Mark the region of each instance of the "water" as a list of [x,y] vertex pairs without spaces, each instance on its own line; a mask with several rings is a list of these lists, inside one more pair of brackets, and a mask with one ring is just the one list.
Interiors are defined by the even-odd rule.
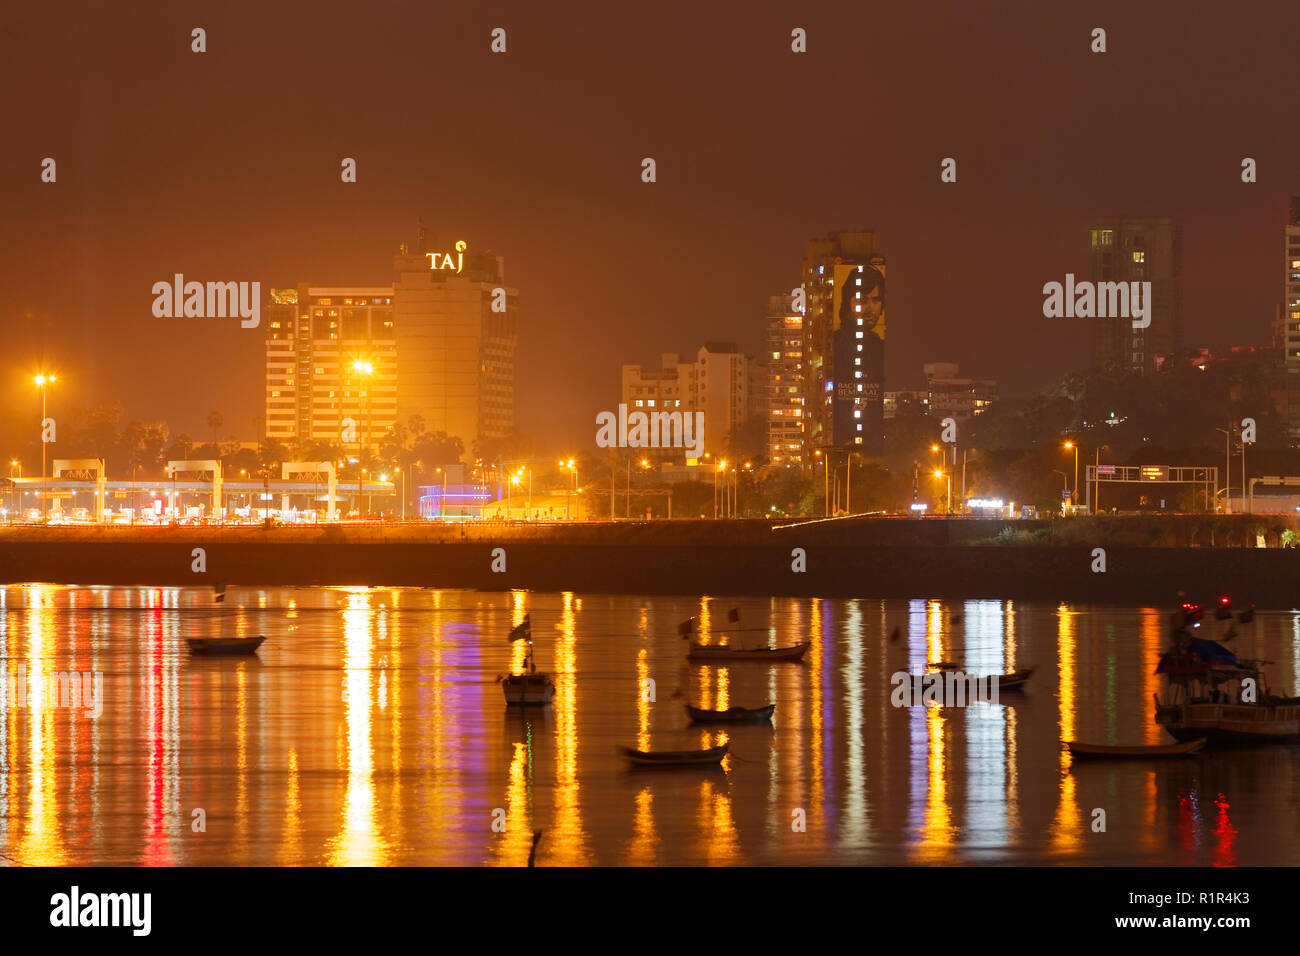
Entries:
[[[0,589],[0,642],[5,670],[102,672],[102,712],[97,719],[51,695],[0,711],[0,864],[525,864],[535,828],[541,831],[536,864],[885,864],[918,863],[1296,864],[1300,859],[1297,747],[1279,746],[1156,761],[1070,765],[1059,744],[1064,738],[1106,743],[1169,743],[1153,720],[1156,660],[1164,641],[1163,609],[1075,607],[1003,602],[752,600],[366,589],[232,589],[219,612],[206,589],[96,589],[33,585]],[[960,709],[891,707],[891,673],[943,658],[992,674],[1037,665],[1026,692]],[[814,643],[803,663],[687,666],[677,622],[697,614],[704,639],[715,639],[738,606],[742,642]],[[1274,692],[1300,694],[1300,614],[1261,612],[1232,645],[1241,654],[1267,658]],[[496,676],[522,663],[523,644],[509,645],[505,634],[530,612],[539,669],[554,673],[559,692],[549,712],[507,710]],[[616,747],[684,749],[726,740],[733,750],[722,769],[630,770]],[[772,727],[690,728],[682,707],[686,701],[713,708],[777,702]],[[184,637],[262,633],[269,637],[256,659],[190,659]],[[1105,832],[1093,832],[1094,808],[1105,810]]]

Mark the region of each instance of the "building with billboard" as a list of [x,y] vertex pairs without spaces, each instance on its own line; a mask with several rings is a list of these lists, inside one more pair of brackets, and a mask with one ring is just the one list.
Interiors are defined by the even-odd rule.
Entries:
[[423,233],[414,253],[403,245],[394,261],[395,284],[383,287],[330,287],[301,284],[293,289],[272,289],[266,324],[266,437],[286,441],[314,441],[374,447],[389,429],[419,414],[426,430],[460,437],[469,451],[481,440],[509,437],[514,428],[517,291],[505,285],[502,257],[470,251],[463,241],[436,251],[426,251]]
[[878,252],[874,232],[841,232],[808,242],[802,268],[806,310],[803,323],[804,464],[811,464],[817,449],[843,449],[874,457],[883,455],[883,415],[886,261]]
[[1158,355],[1173,353],[1179,345],[1181,304],[1181,242],[1179,228],[1172,218],[1122,218],[1095,223],[1090,231],[1091,277],[1095,283],[1113,283],[1150,282],[1151,302],[1147,304],[1149,324],[1146,328],[1134,328],[1132,318],[1123,315],[1084,319],[1091,329],[1092,365],[1099,370],[1120,369],[1148,375],[1155,372]]

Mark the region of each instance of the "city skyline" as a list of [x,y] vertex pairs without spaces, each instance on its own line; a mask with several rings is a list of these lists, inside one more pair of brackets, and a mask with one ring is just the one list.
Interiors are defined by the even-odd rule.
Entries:
[[[1012,394],[1029,394],[1078,366],[1090,332],[1080,321],[1042,318],[1041,284],[1088,268],[1088,228],[1108,216],[1170,216],[1183,236],[1183,342],[1194,346],[1265,340],[1279,298],[1275,256],[1293,183],[1284,176],[1298,136],[1283,124],[1260,141],[1261,117],[1286,110],[1285,85],[1275,82],[1293,12],[1275,12],[1253,47],[1222,51],[1231,89],[1208,75],[1185,76],[1173,92],[1159,86],[1190,44],[1214,45],[1213,18],[1188,15],[1177,43],[1162,31],[1159,13],[1103,8],[1087,15],[1109,23],[1111,50],[1092,55],[1078,14],[1052,10],[947,13],[950,29],[934,32],[922,11],[795,13],[759,4],[736,34],[725,11],[692,11],[693,32],[680,30],[680,9],[658,8],[635,37],[612,42],[589,20],[512,11],[509,53],[489,60],[487,18],[471,11],[402,11],[361,25],[385,43],[354,46],[355,79],[343,74],[338,96],[317,95],[334,74],[276,38],[292,30],[304,51],[352,37],[323,7],[303,21],[278,11],[226,11],[207,19],[209,52],[196,58],[184,43],[196,15],[173,11],[126,27],[86,11],[72,31],[14,14],[0,28],[15,75],[15,141],[31,145],[0,157],[13,228],[5,232],[6,402],[22,402],[22,375],[38,364],[62,371],[56,402],[85,407],[120,398],[127,417],[156,418],[167,404],[175,428],[197,434],[214,405],[245,434],[260,413],[261,333],[217,320],[155,319],[150,286],[178,272],[204,279],[377,286],[389,281],[386,259],[424,217],[434,246],[461,238],[505,256],[520,294],[519,395],[519,429],[545,443],[584,442],[614,380],[589,374],[707,338],[762,352],[764,302],[798,284],[797,259],[806,240],[839,229],[874,229],[891,264],[890,290],[902,320],[890,338],[885,381],[904,383],[923,362],[953,359]],[[1015,72],[989,73],[988,58],[1030,36],[1042,55]],[[142,95],[108,100],[80,78],[98,73],[127,89],[168,77]],[[404,119],[408,102],[429,98],[452,137]],[[1216,116],[1215,148],[1190,155],[1168,144],[1193,138]],[[377,73],[413,92],[388,102],[371,98],[367,79]],[[661,54],[668,47],[693,61],[690,86],[675,76]],[[792,58],[787,41],[794,19],[809,31],[809,54]],[[1058,62],[1088,80],[1036,89]],[[858,87],[850,75],[865,38],[873,68]],[[809,148],[800,130],[833,129],[827,148]],[[993,104],[1009,103],[1036,123],[1007,124]],[[286,117],[304,108],[306,136],[284,135]],[[874,36],[926,35],[906,51]],[[340,161],[357,158],[357,183],[339,182]],[[1244,156],[1258,161],[1259,183],[1240,181]],[[58,159],[57,182],[39,181],[44,156]],[[957,158],[957,182],[939,182],[943,158]],[[641,160],[656,158],[657,182],[640,181]],[[597,116],[605,127],[597,147],[582,133]],[[473,74],[477,97],[465,89],[438,82]],[[246,143],[278,142],[274,163]],[[122,372],[144,354],[151,376]],[[428,76],[427,50],[439,54],[437,75]],[[54,70],[39,70],[31,58],[38,49]],[[741,78],[756,94],[732,96]],[[785,137],[796,149],[769,149]]]

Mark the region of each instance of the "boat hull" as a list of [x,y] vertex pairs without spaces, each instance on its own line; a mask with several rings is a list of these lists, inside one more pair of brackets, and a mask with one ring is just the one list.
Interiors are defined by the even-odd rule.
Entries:
[[732,707],[725,711],[710,710],[698,708],[686,705],[686,710],[690,719],[696,723],[763,723],[770,722],[775,708],[775,703],[758,708],[750,708]]
[[1205,738],[1209,744],[1216,746],[1250,745],[1264,743],[1284,743],[1300,741],[1300,705],[1265,705],[1206,703],[1196,703],[1174,708],[1161,708],[1157,713],[1157,723],[1178,740],[1183,741]]
[[620,748],[625,757],[635,766],[652,767],[669,767],[712,766],[720,765],[728,751],[728,745],[703,750],[683,751],[642,751],[626,747]]
[[551,703],[555,695],[555,685],[548,675],[533,674],[535,675],[511,675],[502,679],[504,696],[508,705],[528,705],[543,706]]
[[198,638],[186,639],[191,654],[199,656],[244,655],[254,655],[265,639],[264,635],[253,638]]
[[799,644],[787,647],[748,649],[733,648],[725,645],[706,645],[692,644],[689,651],[689,658],[694,661],[723,661],[727,662],[748,660],[759,661],[782,661],[799,662],[811,646],[810,641]]
[[1075,759],[1137,759],[1154,757],[1190,755],[1200,751],[1206,744],[1205,738],[1198,738],[1176,744],[1145,746],[1140,745],[1128,746],[1090,744],[1077,741],[1066,742],[1066,747]]

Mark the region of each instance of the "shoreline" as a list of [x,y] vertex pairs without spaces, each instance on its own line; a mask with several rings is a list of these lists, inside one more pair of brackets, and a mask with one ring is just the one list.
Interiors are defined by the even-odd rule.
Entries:
[[1055,600],[1094,603],[1172,605],[1179,589],[1203,604],[1229,594],[1237,604],[1289,610],[1299,604],[1300,550],[1276,548],[1104,546],[1105,572],[1094,571],[1096,550],[1087,544],[991,543],[1006,526],[1032,533],[1044,523],[973,519],[929,520],[854,518],[777,525],[765,520],[502,525],[342,525],[272,528],[74,526],[0,529],[0,583],[126,586],[377,586],[652,594],[711,593],[744,596]]

